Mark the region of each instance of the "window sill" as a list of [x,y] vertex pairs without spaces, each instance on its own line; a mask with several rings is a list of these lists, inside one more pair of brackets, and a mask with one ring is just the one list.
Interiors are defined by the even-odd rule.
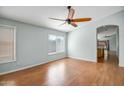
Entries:
[[4,64],[9,63],[17,61],[16,60],[4,61],[0,60],[0,64]]
[[48,55],[53,55],[57,54],[64,53],[64,51],[60,52],[56,52],[48,53]]

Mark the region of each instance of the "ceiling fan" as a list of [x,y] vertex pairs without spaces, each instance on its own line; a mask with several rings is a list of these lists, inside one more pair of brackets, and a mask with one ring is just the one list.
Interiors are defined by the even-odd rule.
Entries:
[[73,27],[77,27],[78,25],[77,26],[76,22],[82,22],[91,21],[91,18],[73,18],[75,13],[75,10],[70,6],[67,7],[67,8],[69,12],[68,11],[68,15],[67,19],[63,19],[53,18],[49,18],[49,19],[61,21],[66,21],[60,25],[63,25],[67,23],[73,26]]

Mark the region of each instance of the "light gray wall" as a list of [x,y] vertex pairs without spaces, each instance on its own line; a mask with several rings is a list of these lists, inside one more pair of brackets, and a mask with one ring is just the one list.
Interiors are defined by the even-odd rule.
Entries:
[[110,16],[107,16],[107,17],[100,20],[94,21],[84,27],[82,27],[76,30],[69,33],[68,36],[68,56],[77,58],[82,59],[87,59],[92,61],[97,62],[97,58],[96,55],[97,51],[96,40],[97,42],[96,37],[96,28],[103,25],[118,25],[119,27],[119,64],[120,66],[124,66],[124,56],[123,58],[124,52],[124,11],[121,11],[117,13]]
[[96,49],[95,51],[96,47],[96,34],[94,30],[91,29],[93,28],[80,28],[80,29],[73,31],[68,34],[68,56],[74,58],[85,60],[91,61],[95,62],[96,60]]
[[116,51],[114,52],[118,51],[116,49],[116,35],[112,35],[112,36],[108,38],[110,47],[110,51]]
[[118,33],[119,29],[116,33],[116,54],[118,57],[119,59],[119,31]]
[[17,58],[16,62],[12,62],[3,64],[0,64],[0,73],[7,72],[9,71],[18,69],[29,66],[42,63],[66,57],[66,50],[65,53],[61,53],[53,55],[49,55],[47,54],[48,52],[48,35],[49,33],[53,33],[58,35],[62,35],[66,37],[66,33],[64,32],[56,31],[40,27],[24,23],[15,21],[2,18],[0,18],[0,23],[1,25],[5,25],[16,26],[16,55],[17,53],[16,60]]

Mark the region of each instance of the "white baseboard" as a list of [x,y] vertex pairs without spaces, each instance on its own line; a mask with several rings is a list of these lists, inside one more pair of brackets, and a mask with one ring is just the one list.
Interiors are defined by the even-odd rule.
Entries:
[[88,59],[77,57],[75,57],[69,56],[69,58],[77,59],[85,61],[95,62],[96,63],[98,61]]
[[124,67],[124,64],[119,64],[119,67]]
[[4,75],[7,74],[18,71],[30,68],[40,65],[54,61],[59,60],[64,58],[66,57],[64,57],[59,59],[48,61],[44,62],[32,65],[24,67],[23,67],[13,70],[0,73],[0,75]]
[[[42,62],[42,63],[32,65],[24,67],[17,69],[5,72],[0,73],[0,75],[8,74],[14,72],[26,69],[34,67],[40,65],[47,63],[49,62]],[[48,61],[50,62],[52,61]]]
[[[24,70],[25,69],[31,68],[39,65],[42,65],[42,64],[49,63],[49,62],[56,61],[56,60],[60,60],[61,59],[51,60],[51,61],[46,61],[46,62],[38,63],[38,64],[30,65],[30,66],[22,67],[22,68],[18,68],[19,69],[11,70],[11,71],[2,72],[2,73],[0,73],[0,75],[10,74],[9,73],[16,72],[16,71]],[[83,60],[84,61],[85,60],[85,61],[95,62],[94,60],[84,59],[83,58],[71,57],[69,56],[69,58],[73,58],[73,59],[79,59],[79,60]],[[63,58],[61,58],[62,60]],[[65,57],[64,57],[65,58]]]

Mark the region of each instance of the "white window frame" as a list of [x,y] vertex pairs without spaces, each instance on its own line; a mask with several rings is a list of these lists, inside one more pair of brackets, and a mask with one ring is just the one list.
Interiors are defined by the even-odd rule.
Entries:
[[[63,44],[64,48],[63,51],[58,51],[49,53],[49,52],[48,50],[48,55],[52,55],[60,53],[64,53],[65,51],[65,36],[63,35],[49,34],[48,35],[48,45],[49,45],[49,35],[53,35],[57,37],[55,38],[59,37],[63,37],[64,39],[64,46]],[[57,40],[56,42],[56,47],[57,45]],[[57,46],[56,49],[57,51]],[[48,47],[49,47],[49,46],[48,46]]]
[[11,28],[12,28],[14,32],[13,35],[14,33],[13,37],[14,41],[13,50],[13,55],[14,59],[13,60],[3,61],[0,60],[0,64],[2,64],[11,62],[15,62],[16,60],[16,26],[3,25],[0,24],[0,27]]

